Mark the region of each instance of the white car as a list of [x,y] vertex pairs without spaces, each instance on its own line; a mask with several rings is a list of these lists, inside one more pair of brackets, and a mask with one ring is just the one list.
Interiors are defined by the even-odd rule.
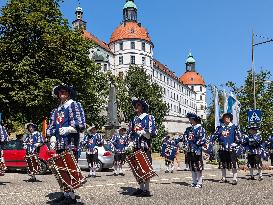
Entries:
[[[104,169],[109,169],[113,167],[114,158],[114,154],[111,151],[108,145],[102,145],[104,146],[99,146],[95,147],[98,149],[98,156],[97,171],[101,171]],[[81,150],[79,160],[78,158],[78,163],[81,169],[89,169],[89,168],[86,157],[86,150]]]

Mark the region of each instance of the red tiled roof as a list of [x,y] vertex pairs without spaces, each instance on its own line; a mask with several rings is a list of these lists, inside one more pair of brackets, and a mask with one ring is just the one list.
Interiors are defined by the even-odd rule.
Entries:
[[127,22],[119,25],[112,34],[111,38],[110,39],[110,43],[120,40],[129,39],[140,39],[145,40],[149,42],[151,42],[151,40],[148,33],[146,29],[136,22]]
[[155,58],[154,60],[154,66],[160,70],[164,73],[176,80],[179,80],[177,76],[168,68],[157,60]]
[[180,78],[181,79],[179,79],[182,84],[189,85],[205,85],[205,82],[202,76],[198,73],[194,71],[188,71],[184,73]]
[[85,29],[83,32],[83,36],[87,39],[91,40],[92,41],[96,44],[104,49],[109,52],[112,53],[111,49],[109,48],[108,44],[100,40],[95,36],[91,33],[86,31]]

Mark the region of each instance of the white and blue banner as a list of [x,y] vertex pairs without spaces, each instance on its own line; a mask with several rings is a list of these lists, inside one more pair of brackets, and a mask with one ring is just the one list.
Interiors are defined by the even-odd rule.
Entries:
[[227,113],[231,113],[233,116],[233,124],[238,125],[239,125],[239,121],[240,107],[241,106],[240,103],[237,99],[235,95],[231,92],[227,100],[228,104],[227,109]]
[[260,123],[262,120],[262,111],[260,110],[249,110],[247,114],[248,116],[248,122],[249,124],[256,123]]
[[217,88],[215,86],[214,91],[214,100],[215,106],[214,104],[215,108],[215,128],[220,125],[221,112],[220,109],[219,96]]

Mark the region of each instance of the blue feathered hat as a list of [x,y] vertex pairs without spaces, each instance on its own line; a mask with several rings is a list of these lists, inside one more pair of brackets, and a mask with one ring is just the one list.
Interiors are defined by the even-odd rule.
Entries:
[[257,124],[253,123],[251,125],[250,123],[247,127],[248,130],[252,130],[250,129],[255,130],[259,130],[260,128],[261,127]]
[[25,129],[29,130],[28,129],[32,126],[36,131],[38,127],[36,124],[35,124],[31,122],[26,124],[25,125]]
[[187,113],[186,117],[190,119],[193,119],[195,121],[200,121],[201,123],[202,119],[202,118],[193,113]]
[[76,95],[76,93],[73,87],[74,86],[71,86],[63,83],[59,85],[54,87],[52,91],[52,95],[54,98],[58,98],[59,91],[62,90],[62,89],[67,91],[68,92],[71,99],[75,99]]
[[140,103],[142,105],[143,109],[143,110],[146,114],[149,110],[149,106],[147,102],[145,100],[136,98],[137,97],[133,97],[132,100],[132,105],[135,107],[137,103]]

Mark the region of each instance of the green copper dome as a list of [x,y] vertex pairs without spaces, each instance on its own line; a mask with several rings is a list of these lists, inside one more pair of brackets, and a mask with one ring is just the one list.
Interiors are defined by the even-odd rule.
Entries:
[[195,63],[195,59],[194,59],[192,54],[190,52],[186,61],[186,63]]
[[126,4],[124,5],[123,9],[132,8],[137,9],[137,7],[133,0],[127,0]]

